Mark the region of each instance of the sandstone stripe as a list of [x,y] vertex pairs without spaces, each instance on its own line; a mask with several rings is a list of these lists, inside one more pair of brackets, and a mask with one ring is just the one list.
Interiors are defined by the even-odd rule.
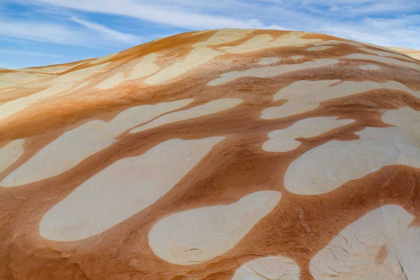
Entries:
[[[176,101],[154,105],[144,105],[131,108],[121,113],[111,121],[107,123],[99,120],[92,121],[65,133],[42,149],[29,160],[11,173],[2,181],[0,185],[4,187],[14,187],[23,185],[58,175],[72,168],[85,159],[94,154],[104,149],[114,143],[116,137],[126,130],[134,126],[148,121],[166,112],[178,109],[187,105],[193,101],[192,99],[185,99]],[[65,158],[60,157],[63,151],[67,151]]]
[[72,87],[80,81],[103,69],[108,64],[104,64],[68,73],[58,77],[48,83],[53,85],[46,89],[26,97],[23,97],[0,105],[0,121],[14,114],[31,106],[37,102],[41,101],[64,92]]
[[152,53],[140,59],[140,60],[133,69],[130,74],[126,79],[123,73],[117,73],[102,82],[96,86],[96,88],[103,89],[108,89],[113,87],[122,82],[131,80],[138,79],[148,76],[154,73],[160,69],[155,63],[156,59],[157,59],[158,55],[154,53]]
[[270,139],[266,141],[263,145],[262,149],[266,151],[273,152],[285,152],[293,150],[297,148],[300,144],[300,142],[294,139],[301,137],[305,138],[309,138],[317,136],[327,132],[331,130],[354,122],[354,120],[345,119],[341,120],[337,120],[336,117],[317,117],[315,118],[305,119],[295,123],[291,126],[285,129],[276,130],[269,133],[268,135]]
[[159,144],[140,156],[121,159],[86,181],[68,196],[48,211],[42,219],[40,226],[40,235],[46,239],[58,241],[73,241],[87,238],[98,234],[114,226],[151,205],[173,188],[211,149],[215,145],[224,139],[224,137],[213,137],[204,139],[190,140],[172,139]]
[[162,116],[144,125],[137,128],[132,129],[129,133],[137,133],[149,129],[167,124],[186,120],[200,117],[213,114],[227,110],[236,106],[243,102],[241,99],[233,98],[225,98],[227,99],[222,99],[211,101],[202,105],[197,106],[190,109],[185,110],[172,113]]
[[281,193],[276,191],[261,191],[245,196],[237,202],[232,204],[200,208],[174,214],[163,219],[155,224],[149,234],[149,242],[152,249],[157,256],[171,263],[182,265],[191,265],[204,262],[226,252],[237,244],[254,226],[258,221],[271,212],[273,208],[277,205],[281,197]]
[[17,139],[9,143],[2,148],[0,150],[0,173],[2,172],[10,166],[19,159],[19,158],[24,152],[23,145],[25,140],[21,139]]
[[322,102],[332,99],[344,97],[351,95],[378,89],[383,89],[398,90],[406,92],[415,96],[420,97],[420,92],[412,90],[400,83],[395,81],[389,81],[385,83],[371,82],[373,81],[355,82],[346,81],[340,83],[340,80],[327,80],[315,81],[301,80],[283,88],[276,93],[273,98],[274,101],[281,100],[289,100],[281,106],[276,106],[263,110],[261,117],[263,119],[268,119],[283,118],[307,112],[317,108],[320,104]]
[[406,67],[417,70],[420,70],[420,65],[416,63],[412,63],[399,60],[391,58],[372,55],[360,54],[352,54],[345,57],[345,58],[349,59],[360,60],[364,60],[373,61],[381,63],[390,65]]
[[222,74],[221,77],[211,81],[206,85],[210,86],[215,86],[227,83],[243,77],[249,77],[268,78],[278,76],[282,74],[294,71],[313,68],[326,66],[334,64],[339,61],[335,59],[321,59],[311,62],[307,62],[299,64],[292,64],[282,65],[267,67],[254,68],[243,71],[234,71]]
[[231,47],[225,47],[219,48],[224,50],[229,53],[237,54],[256,51],[260,51],[263,49],[267,48],[286,47],[291,46],[298,47],[303,46],[322,41],[321,39],[306,39],[301,37],[309,33],[303,32],[290,32],[275,38],[268,34],[264,34],[255,36],[249,40],[237,46]]

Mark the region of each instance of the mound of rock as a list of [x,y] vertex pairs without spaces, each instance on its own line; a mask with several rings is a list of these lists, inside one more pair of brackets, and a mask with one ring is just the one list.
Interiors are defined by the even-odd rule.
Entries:
[[420,61],[394,50],[315,33],[279,31],[225,29],[186,33],[158,40],[101,58],[61,65],[13,70],[0,69],[0,279],[113,279],[182,279],[285,280],[418,279],[420,272]]

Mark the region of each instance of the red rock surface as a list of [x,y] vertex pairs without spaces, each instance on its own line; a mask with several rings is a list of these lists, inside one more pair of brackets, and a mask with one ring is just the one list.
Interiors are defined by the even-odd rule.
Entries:
[[245,280],[278,279],[284,280],[419,279],[420,231],[420,62],[404,54],[384,48],[320,34],[280,31],[226,29],[186,33],[150,42],[110,56],[62,65],[14,70],[0,69],[0,279],[133,279],[224,279]]

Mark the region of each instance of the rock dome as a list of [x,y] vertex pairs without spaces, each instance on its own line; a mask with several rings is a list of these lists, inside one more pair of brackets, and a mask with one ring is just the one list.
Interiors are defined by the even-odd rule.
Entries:
[[282,31],[223,29],[185,33],[147,43],[112,55],[67,64],[14,70],[0,69],[0,279],[87,279],[104,280],[182,279],[283,280],[419,279],[420,239],[420,61],[394,50],[320,34]]

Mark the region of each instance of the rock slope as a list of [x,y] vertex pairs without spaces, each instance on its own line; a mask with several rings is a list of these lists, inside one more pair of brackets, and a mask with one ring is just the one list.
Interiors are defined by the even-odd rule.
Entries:
[[181,34],[158,40],[101,58],[61,65],[13,70],[0,69],[0,279],[113,279],[185,279],[282,280],[419,279],[420,231],[420,62],[402,53],[381,47],[314,33],[280,31],[224,29]]

